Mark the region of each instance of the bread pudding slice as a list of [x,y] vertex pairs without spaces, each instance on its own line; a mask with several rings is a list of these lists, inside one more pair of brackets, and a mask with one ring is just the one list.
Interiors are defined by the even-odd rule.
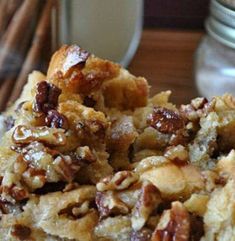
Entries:
[[169,102],[170,91],[160,93],[151,98],[148,96],[149,86],[144,78],[134,76],[117,64],[98,58],[77,46],[64,46],[55,53],[51,60],[47,75],[35,71],[31,74],[20,98],[3,114],[6,130],[1,140],[0,155],[0,240],[70,241],[190,241],[195,240],[210,241],[235,240],[234,215],[235,200],[234,196],[235,140],[233,136],[235,129],[235,99],[227,94],[221,97],[216,97],[209,101],[204,98],[196,98],[187,105],[176,106]]

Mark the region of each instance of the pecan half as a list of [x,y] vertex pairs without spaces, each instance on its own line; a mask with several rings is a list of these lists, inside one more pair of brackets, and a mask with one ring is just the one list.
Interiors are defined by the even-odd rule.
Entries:
[[148,182],[143,183],[143,184],[139,198],[133,210],[131,219],[132,223],[132,228],[135,230],[140,230],[144,226],[153,210],[156,209],[161,202],[161,199],[160,194],[158,190],[154,185],[149,182]]
[[61,93],[61,89],[60,89],[54,85],[45,81],[41,81],[43,82],[38,83],[36,89],[36,93],[35,102],[33,108],[34,111],[36,112],[40,112],[47,113],[49,110],[54,109],[56,108],[58,104],[58,100],[59,96]]
[[16,224],[12,227],[11,234],[13,236],[14,236],[20,240],[28,240],[30,237],[31,233],[31,229],[28,227],[20,224]]
[[117,215],[120,214],[127,214],[129,211],[128,207],[120,200],[118,199],[112,191],[109,191],[105,193],[99,192],[97,192],[96,197],[96,204],[101,218],[107,217],[108,216],[111,214]]
[[166,134],[172,134],[179,130],[184,128],[185,125],[184,120],[178,113],[169,109],[161,107],[154,107],[152,114],[151,113],[147,119],[147,124],[156,129],[160,132]]
[[45,119],[45,122],[48,127],[57,128],[61,128],[67,130],[68,128],[68,121],[66,117],[62,114],[61,114],[56,110],[49,110]]
[[156,228],[152,236],[151,241],[187,241],[189,240],[190,230],[190,220],[189,215],[185,207],[179,202],[174,202],[173,204],[172,202],[172,207],[170,210],[164,211]]
[[40,127],[29,127],[22,125],[20,125],[15,128],[12,137],[13,142],[17,144],[21,144],[26,145],[24,144],[29,144],[34,141],[42,142],[53,146],[62,146],[66,144],[66,137],[63,129],[52,128],[44,127],[46,126]]
[[98,191],[102,191],[113,190],[122,190],[127,188],[134,183],[138,181],[138,175],[130,171],[122,171],[115,173],[113,176],[109,176],[105,178],[98,183],[97,184],[96,186]]

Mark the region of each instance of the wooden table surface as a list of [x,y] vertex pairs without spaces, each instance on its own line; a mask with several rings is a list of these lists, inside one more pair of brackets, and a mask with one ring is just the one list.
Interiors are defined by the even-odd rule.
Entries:
[[128,68],[133,75],[143,76],[147,79],[152,87],[151,90],[151,95],[160,91],[172,89],[172,101],[177,104],[187,103],[194,97],[199,96],[195,86],[193,74],[193,63],[194,53],[198,45],[203,34],[202,32],[162,30],[144,30],[142,36],[139,47],[133,59]]

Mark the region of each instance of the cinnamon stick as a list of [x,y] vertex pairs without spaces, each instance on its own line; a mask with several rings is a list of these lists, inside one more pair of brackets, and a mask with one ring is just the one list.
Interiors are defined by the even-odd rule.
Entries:
[[22,0],[0,0],[0,37],[1,39],[6,29],[14,14],[19,7],[22,2]]
[[13,67],[14,71],[13,71],[5,77],[2,81],[2,85],[0,85],[0,111],[3,111],[7,106],[8,100],[10,96],[14,86],[16,78],[19,73],[21,67],[26,54],[27,49],[29,48],[33,33],[34,30],[33,25],[29,27],[25,33],[23,40],[22,40],[17,52],[16,59],[16,61],[12,62]]
[[54,0],[47,0],[46,4],[44,8],[41,16],[34,36],[32,45],[27,55],[27,56],[20,73],[16,81],[14,88],[10,97],[9,100],[10,103],[14,102],[20,94],[22,90],[23,86],[27,80],[28,75],[31,71],[35,69],[40,62],[40,58],[43,50],[43,46],[49,30],[50,28],[51,9],[52,9],[54,2]]
[[8,77],[8,79],[5,79],[1,87],[0,92],[0,112],[4,111],[7,106],[8,100],[8,98],[14,85],[15,79],[12,75],[11,77]]
[[7,14],[5,10],[7,7],[7,2],[9,1],[5,0],[1,0],[0,3],[0,36],[2,37],[3,34],[5,29],[6,23],[5,18],[6,20],[6,16]]
[[3,39],[1,43],[0,56],[0,79],[3,79],[5,74],[11,72],[13,71],[11,69],[9,72],[9,66],[11,66],[11,62],[16,56],[17,51],[25,34],[32,22],[33,17],[36,12],[39,0],[24,0],[24,1],[20,7],[16,12],[9,26],[4,34]]

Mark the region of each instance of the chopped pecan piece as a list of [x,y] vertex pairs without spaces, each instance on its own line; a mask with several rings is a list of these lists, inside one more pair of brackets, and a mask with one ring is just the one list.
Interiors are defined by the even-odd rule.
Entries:
[[179,130],[184,128],[185,125],[184,120],[177,112],[161,107],[154,107],[153,111],[147,119],[147,124],[148,124],[159,131],[160,132],[166,134],[172,134]]
[[109,176],[105,178],[100,182],[96,185],[98,191],[115,190],[122,190],[127,188],[134,183],[138,181],[138,175],[130,171],[121,171],[116,173],[112,176]]
[[176,164],[181,165],[187,164],[187,163],[189,159],[189,154],[185,147],[181,145],[176,145],[178,146],[174,146],[170,147],[165,151],[164,156]]
[[207,108],[211,105],[207,102],[209,101],[205,98],[200,97],[192,100],[190,104],[186,105],[181,105],[180,108],[180,112],[185,118],[186,119],[190,121],[198,121],[201,116],[206,113],[207,113],[210,108]]
[[47,113],[49,110],[54,109],[56,108],[58,104],[58,100],[59,96],[61,93],[61,89],[60,89],[54,85],[45,81],[43,81],[37,84],[37,85],[35,101],[34,106],[33,108],[35,112],[40,112]]
[[76,157],[82,161],[82,162],[87,163],[92,163],[96,161],[96,157],[88,146],[80,146],[82,147],[78,147],[75,152]]
[[58,158],[57,156],[53,162],[54,167],[56,171],[57,172],[62,176],[64,180],[68,182],[72,182],[76,175],[79,170],[80,170],[81,164],[80,160],[74,159],[67,155],[59,155]]
[[17,211],[17,206],[14,204],[1,198],[0,199],[0,220],[3,214],[8,214],[15,211],[16,209]]
[[24,181],[27,185],[29,187],[33,190],[43,187],[46,182],[46,171],[41,169],[42,170],[33,168],[28,168],[27,171],[24,172],[22,176]]
[[66,117],[62,114],[61,114],[56,110],[49,110],[45,119],[45,122],[48,127],[57,128],[61,128],[67,130],[68,128],[68,121]]
[[81,204],[78,204],[70,205],[67,207],[61,210],[60,210],[58,214],[61,215],[62,215],[73,218],[80,218],[82,217],[89,212],[90,208],[89,207],[89,201],[86,201]]
[[28,167],[28,163],[24,160],[23,155],[19,155],[16,160],[14,164],[14,173],[21,175],[25,172]]
[[74,45],[70,47],[68,52],[67,53],[65,61],[63,65],[63,71],[65,74],[72,68],[76,66],[81,64],[85,64],[90,55],[90,53],[88,51],[84,50],[78,46],[77,46]]
[[134,207],[131,220],[132,222],[132,228],[135,230],[140,230],[144,226],[153,210],[157,208],[157,206],[161,203],[161,199],[160,194],[158,190],[154,185],[149,182],[145,182],[142,187],[140,195],[135,207]]
[[173,204],[172,202],[172,207],[170,210],[164,211],[156,228],[152,236],[151,241],[182,241],[187,241],[189,240],[190,230],[190,220],[189,215],[185,207],[179,202],[174,202]]
[[207,102],[209,101],[205,98],[203,97],[199,97],[194,99],[191,101],[191,104],[195,110],[201,109],[204,108],[205,104],[209,103]]
[[110,209],[108,207],[108,203],[105,202],[108,200],[105,200],[105,194],[101,192],[97,192],[96,195],[96,205],[97,207],[101,218],[106,217],[110,214]]
[[171,136],[171,137],[169,141],[169,145],[174,146],[181,145],[185,146],[189,143],[192,138],[193,134],[192,136],[193,133],[189,133],[186,129],[181,129],[177,131],[175,131],[177,132],[172,135]]
[[106,128],[105,124],[98,120],[87,120],[83,121],[79,121],[76,125],[75,129],[76,129],[78,137],[79,136],[83,136],[88,138],[92,136],[95,136],[99,138],[99,141],[103,140],[105,136],[105,132],[107,127]]
[[40,127],[29,127],[22,125],[20,125],[15,128],[12,137],[13,142],[17,144],[21,144],[26,145],[24,144],[29,144],[34,141],[42,142],[53,146],[62,146],[66,144],[66,137],[63,129],[52,128],[44,127],[46,126]]
[[120,200],[118,199],[112,191],[109,191],[105,193],[99,192],[97,192],[96,197],[96,204],[101,218],[103,218],[108,216],[111,214],[116,214],[114,215],[123,214],[127,214],[129,211],[128,207]]
[[20,224],[16,224],[12,227],[11,234],[13,236],[14,236],[20,240],[28,240],[30,237],[31,233],[31,229],[28,227]]
[[[15,185],[10,185],[12,186],[2,186],[0,187],[0,191],[1,195],[5,198],[4,199],[8,200],[9,199],[8,197],[10,197],[17,201],[21,201],[27,199],[29,195],[28,192],[28,191],[21,187],[19,187]],[[12,201],[12,199],[11,199],[8,201]]]
[[131,234],[131,241],[150,241],[152,233],[152,231],[150,229],[144,228],[138,231],[133,231]]
[[104,80],[110,77],[110,73],[106,72],[100,72],[92,71],[84,75],[80,82],[79,91],[79,92],[84,94],[88,94],[97,89],[100,87]]
[[14,186],[10,189],[10,193],[9,194],[17,201],[21,201],[27,199],[29,195],[27,191],[23,188],[17,187],[18,186]]

